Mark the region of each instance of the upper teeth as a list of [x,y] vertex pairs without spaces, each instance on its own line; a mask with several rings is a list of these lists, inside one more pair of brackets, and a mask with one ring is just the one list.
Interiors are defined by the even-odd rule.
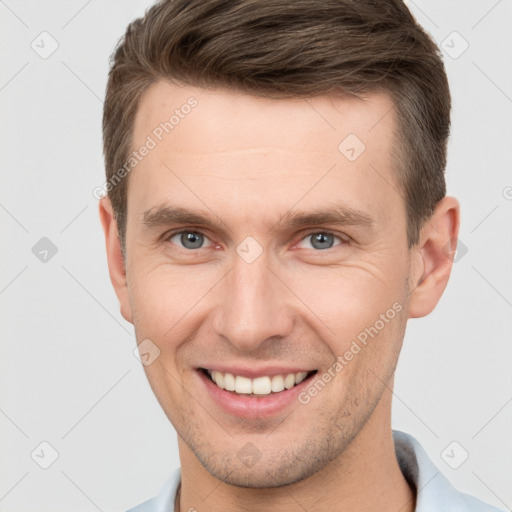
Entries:
[[285,389],[289,389],[303,381],[309,373],[305,372],[292,373],[284,375],[264,376],[253,379],[241,376],[235,376],[230,373],[224,373],[215,370],[213,371],[208,370],[209,375],[219,388],[243,394],[250,394],[267,395],[273,392],[279,392]]

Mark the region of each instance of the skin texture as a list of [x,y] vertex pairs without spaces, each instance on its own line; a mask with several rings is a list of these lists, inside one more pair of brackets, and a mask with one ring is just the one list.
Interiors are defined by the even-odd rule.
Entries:
[[[161,122],[193,96],[198,103],[129,174],[125,263],[122,256],[115,220],[108,196],[100,201],[100,215],[105,232],[110,275],[125,319],[134,324],[138,344],[148,338],[161,350],[158,359],[144,368],[156,397],[178,433],[182,477],[180,510],[305,510],[414,511],[415,496],[400,472],[394,453],[391,429],[391,398],[394,373],[408,318],[425,316],[435,307],[449,279],[453,254],[445,249],[458,235],[459,207],[455,198],[444,198],[422,230],[419,243],[411,249],[407,247],[405,205],[396,177],[392,149],[396,121],[390,97],[379,92],[360,98],[339,95],[304,99],[270,100],[224,90],[208,90],[158,81],[143,94],[135,124],[133,148],[138,148]],[[271,417],[247,420],[225,412],[210,399],[196,368],[216,369],[216,365],[252,367],[271,364],[315,370],[319,379],[364,331],[395,305],[400,309],[306,406],[297,401]],[[312,212],[335,206],[364,214],[369,223],[322,223],[296,227],[278,224],[290,212]],[[190,224],[144,224],[144,218],[164,205],[177,206],[218,219],[221,225],[212,229]],[[350,134],[355,134],[366,146],[358,158],[351,162],[337,147]],[[237,248],[249,235],[255,239],[263,252],[250,264],[237,254]],[[205,235],[202,248],[189,249],[172,233],[183,229]],[[262,458],[249,468],[237,454],[248,442],[255,446]],[[316,249],[311,234],[333,233],[331,248]]]

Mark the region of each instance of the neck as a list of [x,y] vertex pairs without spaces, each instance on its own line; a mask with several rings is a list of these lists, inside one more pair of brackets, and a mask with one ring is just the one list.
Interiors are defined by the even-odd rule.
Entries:
[[377,509],[381,512],[415,512],[415,491],[410,487],[402,474],[396,458],[389,415],[384,429],[382,416],[386,411],[388,404],[380,403],[367,423],[344,451],[321,470],[299,482],[278,488],[244,488],[225,484],[208,473],[180,437],[181,485],[176,510],[184,511],[205,509],[211,512],[238,512],[267,511],[293,512],[305,510],[321,510],[325,512],[334,512],[344,510],[356,510],[360,512],[369,512]]

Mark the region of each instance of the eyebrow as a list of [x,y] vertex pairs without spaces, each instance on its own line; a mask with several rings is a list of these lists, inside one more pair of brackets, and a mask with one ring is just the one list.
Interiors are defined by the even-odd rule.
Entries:
[[[328,224],[345,225],[351,225],[371,227],[375,224],[375,220],[368,214],[359,210],[343,206],[331,206],[320,210],[308,212],[291,210],[284,214],[271,228],[273,232],[288,228],[297,228],[312,225]],[[142,215],[144,225],[150,228],[161,227],[172,225],[195,225],[214,230],[222,230],[221,224],[225,224],[219,218],[213,215],[195,212],[182,207],[161,205],[145,211]]]

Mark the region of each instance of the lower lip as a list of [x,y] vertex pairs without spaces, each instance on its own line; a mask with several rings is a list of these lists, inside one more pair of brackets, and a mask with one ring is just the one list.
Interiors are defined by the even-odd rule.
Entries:
[[267,395],[257,396],[246,396],[234,393],[220,388],[204,374],[202,370],[196,370],[212,400],[222,409],[229,414],[242,418],[254,419],[259,418],[269,418],[281,412],[294,403],[299,404],[298,396],[310,383],[312,375],[308,376],[305,380],[289,389]]

